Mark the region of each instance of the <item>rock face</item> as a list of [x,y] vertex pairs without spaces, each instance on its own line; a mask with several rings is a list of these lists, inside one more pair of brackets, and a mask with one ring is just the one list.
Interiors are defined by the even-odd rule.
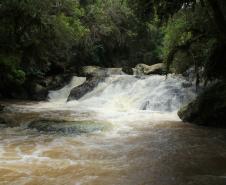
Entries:
[[101,82],[104,81],[105,77],[93,77],[88,79],[84,82],[84,83],[72,89],[68,98],[67,101],[76,100],[80,99],[81,97],[90,92]]
[[111,126],[109,123],[93,121],[75,121],[55,120],[48,120],[42,119],[44,120],[38,120],[34,121],[29,124],[28,123],[28,128],[32,129],[36,129],[41,132],[53,133],[68,134],[76,134],[80,135],[81,134],[90,133],[98,131],[102,131],[107,130]]
[[150,66],[145,64],[137,64],[135,68],[135,71],[136,75],[146,75],[157,74],[161,75],[165,74],[165,68],[163,63],[160,63],[156,64]]
[[226,127],[226,83],[218,83],[209,88],[200,95],[197,98],[197,99],[187,105],[179,110],[178,115],[183,121],[188,122],[189,122],[201,125]]

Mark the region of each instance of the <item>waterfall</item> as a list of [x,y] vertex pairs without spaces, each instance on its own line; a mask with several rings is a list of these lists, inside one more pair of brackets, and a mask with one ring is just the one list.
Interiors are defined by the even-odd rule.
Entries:
[[79,100],[79,104],[82,106],[86,106],[96,108],[103,108],[103,110],[109,109],[116,111],[145,110],[155,111],[162,112],[172,112],[178,110],[181,106],[185,104],[192,99],[195,95],[195,89],[192,87],[188,88],[184,88],[183,84],[187,82],[181,77],[173,76],[172,75],[167,77],[158,75],[149,76],[138,78],[134,76],[124,75],[119,75],[107,78],[105,82],[101,83],[90,93],[86,95]]
[[66,102],[71,90],[75,87],[80,85],[85,82],[86,78],[82,77],[80,77],[74,76],[69,84],[59,90],[54,91],[50,91],[48,97],[50,102]]
[[[76,107],[80,109],[91,110],[95,111],[96,110],[121,112],[136,111],[142,111],[165,112],[170,112],[177,111],[180,107],[188,102],[195,97],[195,90],[193,86],[189,87],[184,87],[183,83],[186,83],[186,80],[179,76],[171,75],[167,77],[158,75],[146,76],[138,78],[138,77],[127,75],[112,75],[103,82],[99,83],[97,87],[91,92],[85,95],[77,101],[73,101],[65,104],[65,106]],[[76,86],[84,82],[84,78],[78,77],[74,77],[71,83],[62,89],[58,91],[50,92],[49,96],[51,102],[58,101],[65,102],[68,96],[71,89]]]

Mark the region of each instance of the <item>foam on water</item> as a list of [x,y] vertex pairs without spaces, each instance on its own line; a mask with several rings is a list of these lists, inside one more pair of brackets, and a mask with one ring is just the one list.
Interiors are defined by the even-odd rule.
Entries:
[[26,122],[32,118],[38,119],[47,118],[55,120],[62,119],[79,120],[103,121],[112,126],[109,130],[95,133],[76,135],[69,135],[53,134],[40,132],[36,129],[26,129],[26,127],[0,128],[0,185],[9,185],[41,184],[46,185],[116,185],[131,185],[135,184],[162,185],[172,185],[179,184],[188,185],[206,184],[215,185],[225,184],[226,160],[226,148],[225,138],[226,130],[217,130],[198,127],[180,122],[176,113],[178,109],[196,96],[195,90],[193,86],[185,88],[183,84],[187,82],[181,77],[171,75],[167,77],[155,75],[138,78],[134,76],[116,75],[107,78],[92,91],[76,101],[66,102],[69,93],[72,88],[82,83],[84,79],[74,77],[71,83],[59,91],[49,92],[49,102],[18,104],[9,106],[8,116],[15,120],[23,118],[22,122]]
[[[160,118],[164,113],[168,116],[171,114],[175,118],[175,113],[180,107],[188,102],[196,96],[194,86],[184,88],[182,84],[187,82],[182,77],[170,75],[166,78],[165,76],[156,75],[139,78],[134,76],[124,75],[114,75],[109,77],[103,82],[98,85],[93,91],[87,94],[77,101],[65,102],[69,94],[70,93],[60,90],[53,93],[60,96],[54,96],[52,91],[50,94],[50,104],[43,104],[39,105],[44,107],[47,106],[48,108],[53,107],[57,109],[63,109],[81,111],[93,111],[97,113],[102,117],[107,118],[116,118],[126,116],[127,121],[129,116],[134,120],[136,116],[139,118],[141,114],[144,119],[148,115],[161,115]],[[56,107],[56,103],[61,102],[60,100],[64,100],[62,105]],[[80,84],[84,80],[77,77]],[[76,77],[74,77],[74,81],[76,81]]]
[[80,77],[74,76],[69,84],[62,88],[62,89],[55,91],[50,91],[48,97],[49,97],[49,101],[55,103],[53,102],[57,103],[55,102],[61,103],[65,103],[67,101],[67,97],[69,96],[71,90],[75,87],[80,85],[85,82],[86,78],[82,77]]
[[168,77],[157,75],[140,77],[140,78],[134,76],[124,75],[112,75],[99,84],[95,89],[78,100],[67,102],[67,99],[71,90],[75,87],[82,84],[85,80],[85,78],[77,77],[73,77],[72,82],[63,88],[57,91],[51,91],[49,94],[49,102],[45,102],[35,103],[34,105],[30,104],[26,106],[22,105],[14,106],[14,109],[18,108],[21,111],[34,111],[38,112],[54,110],[59,110],[75,112],[77,118],[79,113],[94,113],[96,119],[100,119],[121,122],[125,122],[147,120],[179,120],[179,119],[176,113],[179,108],[187,103],[195,97],[196,95],[194,86],[184,87],[183,84],[188,82],[180,76],[170,75]]

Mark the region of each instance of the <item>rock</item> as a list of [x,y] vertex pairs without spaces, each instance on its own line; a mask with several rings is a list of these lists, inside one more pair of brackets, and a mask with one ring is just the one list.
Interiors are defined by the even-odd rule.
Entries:
[[145,64],[137,64],[135,68],[135,71],[136,75],[146,75],[157,74],[161,75],[165,74],[165,68],[163,63],[160,63],[156,64],[150,66]]
[[105,77],[91,77],[93,78],[88,78],[84,83],[72,89],[68,98],[67,101],[76,100],[80,99],[81,97],[90,92],[101,82],[104,81]]
[[105,76],[106,78],[107,74],[107,70],[104,68],[103,68],[96,66],[86,66],[82,67],[82,68],[79,73],[80,76],[89,78],[96,77],[101,77]]
[[129,67],[123,67],[122,70],[123,72],[129,75],[133,75],[134,73],[133,68]]
[[207,89],[202,93],[193,101],[184,107],[179,110],[178,115],[183,121],[188,122],[189,122],[201,125],[212,126],[216,126],[225,127],[226,125],[226,121],[225,123],[226,117],[226,83],[220,82],[212,86]]
[[98,131],[102,131],[106,130],[111,127],[110,123],[97,121],[72,121],[58,120],[40,119],[42,120],[38,120],[31,122],[32,123],[28,124],[28,128],[33,129],[37,129],[38,131],[52,133],[71,134],[79,134],[90,133]]

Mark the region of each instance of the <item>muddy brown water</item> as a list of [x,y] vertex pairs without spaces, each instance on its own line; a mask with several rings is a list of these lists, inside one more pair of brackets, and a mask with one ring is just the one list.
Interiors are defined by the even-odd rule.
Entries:
[[28,129],[25,123],[42,118],[71,120],[75,118],[81,120],[89,119],[98,120],[93,114],[85,112],[77,114],[76,112],[63,110],[35,110],[26,108],[31,105],[19,102],[16,106],[16,109],[7,110],[4,114],[5,118],[9,118],[13,122],[18,125],[10,128],[0,128],[0,184],[3,185],[226,185],[226,130],[201,127],[179,121],[151,119],[130,119],[128,122],[124,120],[117,122],[106,120],[106,124],[112,125],[107,130],[88,133],[76,134],[69,134],[41,132],[36,129]]

